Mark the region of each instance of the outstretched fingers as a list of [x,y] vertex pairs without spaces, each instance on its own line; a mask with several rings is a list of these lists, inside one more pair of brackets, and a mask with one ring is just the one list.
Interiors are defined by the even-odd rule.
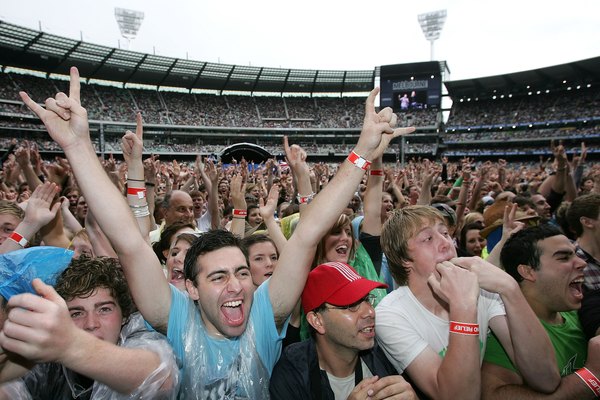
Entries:
[[81,104],[80,99],[80,77],[78,69],[75,67],[70,67],[70,79],[69,98],[75,101],[79,105]]
[[18,93],[25,104],[26,104],[28,108],[34,112],[39,118],[43,120],[43,118],[46,114],[47,111],[45,109],[32,99],[29,96],[26,92],[22,91]]
[[143,137],[143,123],[142,116],[141,112],[137,112],[136,115],[136,135],[141,141]]
[[372,116],[376,114],[375,107],[375,100],[380,91],[380,87],[375,87],[370,93],[368,97],[367,98],[365,105],[365,118]]

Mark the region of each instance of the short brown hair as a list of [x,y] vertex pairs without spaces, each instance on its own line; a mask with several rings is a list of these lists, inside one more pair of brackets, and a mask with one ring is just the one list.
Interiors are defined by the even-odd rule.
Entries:
[[383,226],[381,237],[381,242],[382,248],[388,261],[388,266],[389,270],[396,282],[400,285],[406,285],[408,281],[408,269],[404,268],[404,263],[412,260],[408,253],[408,242],[420,229],[423,225],[423,221],[435,222],[440,221],[446,224],[443,215],[434,207],[422,205],[417,205],[394,210]]
[[136,310],[126,281],[117,259],[104,257],[92,258],[82,256],[78,259],[73,259],[66,270],[58,277],[55,287],[57,293],[67,301],[71,301],[75,298],[86,298],[92,295],[96,289],[103,288],[108,289],[111,295],[117,302],[121,309],[123,317],[126,318]]
[[567,210],[566,217],[569,226],[578,238],[583,234],[583,226],[580,221],[581,217],[585,217],[595,219],[599,217],[600,211],[600,194],[594,193],[587,194],[577,197],[571,204]]

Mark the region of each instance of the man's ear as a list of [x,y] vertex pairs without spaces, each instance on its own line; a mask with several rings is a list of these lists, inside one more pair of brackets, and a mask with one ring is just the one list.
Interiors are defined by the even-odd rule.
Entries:
[[535,282],[536,280],[536,272],[531,266],[523,264],[520,264],[517,268],[517,270],[519,274],[523,279],[531,282]]
[[323,335],[326,331],[323,322],[321,314],[313,311],[310,311],[306,316],[307,321],[319,334]]
[[199,293],[197,288],[191,280],[187,279],[186,278],[185,283],[186,289],[189,295],[192,300],[197,301],[199,298]]
[[587,217],[584,216],[580,217],[580,222],[582,226],[586,228],[591,229],[593,228],[592,219],[591,219]]

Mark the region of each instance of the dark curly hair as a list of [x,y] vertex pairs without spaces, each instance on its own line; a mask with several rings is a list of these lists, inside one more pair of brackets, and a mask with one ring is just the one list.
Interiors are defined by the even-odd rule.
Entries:
[[109,290],[111,295],[117,302],[121,309],[123,317],[126,318],[136,310],[130,291],[119,263],[117,259],[104,257],[92,258],[82,256],[78,259],[73,259],[68,267],[58,278],[55,286],[56,292],[68,302],[75,298],[86,298],[92,295],[95,290],[99,288],[105,288]]

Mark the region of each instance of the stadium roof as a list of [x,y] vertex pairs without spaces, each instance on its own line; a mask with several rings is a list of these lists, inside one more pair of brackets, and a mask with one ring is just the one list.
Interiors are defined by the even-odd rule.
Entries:
[[[34,30],[5,22],[0,20],[0,64],[46,72],[68,75],[69,66],[76,65],[83,77],[117,82],[179,87],[189,89],[204,89],[220,91],[326,93],[337,93],[368,92],[372,88],[377,70],[344,71],[270,68],[213,63],[152,55],[93,44]],[[554,90],[566,85],[600,84],[600,57],[527,71],[487,77],[445,82],[450,96],[455,99],[469,97],[490,97],[495,94],[524,94],[532,90]]]
[[222,64],[152,55],[92,44],[42,32],[0,21],[0,64],[53,73],[68,75],[69,67],[73,65],[77,66],[82,76],[89,79],[100,79],[118,82],[225,91],[270,92],[296,92],[309,93],[330,92],[334,93],[365,92],[371,90],[373,86],[375,70],[347,71],[292,69],[258,67]]
[[451,97],[456,99],[466,97],[490,97],[494,95],[507,94],[511,93],[515,95],[539,91],[552,90],[589,84],[596,85],[600,84],[600,57],[599,57],[531,70],[495,76],[444,82]]

